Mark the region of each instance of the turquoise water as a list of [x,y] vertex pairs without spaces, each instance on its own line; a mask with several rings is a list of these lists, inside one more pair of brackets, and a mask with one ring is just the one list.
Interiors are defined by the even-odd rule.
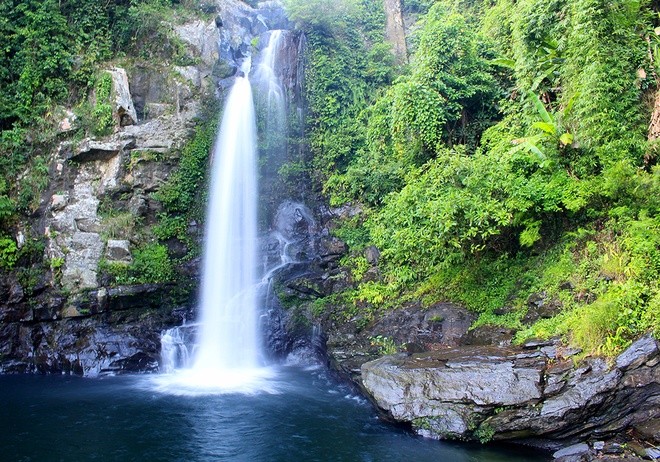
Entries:
[[379,420],[370,404],[328,378],[325,371],[317,368],[281,367],[276,370],[268,391],[249,395],[233,394],[198,396],[175,395],[154,391],[153,376],[128,376],[87,379],[65,376],[0,376],[0,391],[3,401],[0,411],[0,460],[13,461],[338,461],[465,462],[469,461],[506,462],[550,460],[544,454],[512,448],[470,446],[426,440]]

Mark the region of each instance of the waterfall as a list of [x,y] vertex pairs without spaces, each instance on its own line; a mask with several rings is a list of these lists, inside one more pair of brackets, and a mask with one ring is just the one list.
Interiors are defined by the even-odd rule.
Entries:
[[[165,373],[171,372],[166,379],[159,379],[159,386],[170,391],[200,393],[213,392],[266,390],[263,380],[271,375],[270,369],[264,367],[259,330],[259,310],[257,292],[270,282],[271,275],[267,273],[260,279],[257,274],[257,137],[255,112],[251,83],[248,79],[251,63],[249,57],[245,62],[227,98],[221,124],[214,147],[210,190],[206,221],[198,322],[165,331],[161,337],[161,366]],[[275,59],[280,46],[281,30],[270,33],[268,46],[264,49],[254,77],[255,85],[266,98],[266,120],[275,120],[275,126],[269,123],[267,137],[274,132],[283,138],[286,125],[284,115],[284,93],[275,71]],[[193,347],[187,340],[195,336]]]
[[231,370],[256,368],[259,364],[259,342],[257,332],[257,309],[255,295],[256,241],[257,235],[256,134],[255,117],[250,83],[246,77],[238,77],[227,99],[221,126],[214,148],[209,205],[207,212],[200,305],[198,348],[194,357],[193,369],[201,372],[212,373],[221,373]]
[[284,31],[280,30],[274,30],[270,32],[267,46],[262,50],[261,59],[256,68],[254,80],[259,90],[260,99],[266,116],[263,137],[268,147],[281,148],[286,135],[286,102],[285,93],[278,75],[277,59],[282,50]]

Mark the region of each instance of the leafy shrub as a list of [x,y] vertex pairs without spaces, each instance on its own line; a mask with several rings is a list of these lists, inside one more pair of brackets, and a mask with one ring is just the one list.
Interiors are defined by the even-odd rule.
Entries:
[[0,268],[7,270],[11,270],[17,262],[19,256],[18,249],[14,240],[8,237],[0,236]]
[[167,252],[167,247],[161,244],[148,244],[135,251],[133,260],[130,271],[136,275],[141,282],[167,282],[172,280],[174,276],[173,268]]
[[95,104],[92,112],[92,116],[94,120],[93,133],[98,136],[105,136],[111,134],[115,124],[113,117],[113,108],[111,100],[112,88],[112,76],[107,72],[102,72],[97,81],[95,87]]
[[111,276],[115,284],[122,285],[171,282],[175,277],[175,272],[171,261],[168,254],[167,247],[161,244],[155,243],[149,243],[137,249],[133,255],[132,263],[108,262],[104,260],[100,262],[100,269]]

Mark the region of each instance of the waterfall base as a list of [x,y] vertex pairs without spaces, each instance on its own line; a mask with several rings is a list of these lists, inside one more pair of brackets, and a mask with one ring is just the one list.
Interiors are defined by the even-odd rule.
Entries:
[[227,394],[237,394],[250,395],[266,393],[271,394],[279,393],[275,380],[277,373],[274,368],[263,367],[261,368],[224,370],[216,369],[180,369],[168,374],[163,374],[151,377],[149,381],[150,388],[156,392],[180,396],[197,396]]

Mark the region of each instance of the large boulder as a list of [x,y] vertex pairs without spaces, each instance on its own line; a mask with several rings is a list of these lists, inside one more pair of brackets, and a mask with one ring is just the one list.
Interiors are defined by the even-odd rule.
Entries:
[[660,419],[660,355],[657,342],[650,336],[636,342],[616,359],[612,366],[602,358],[588,358],[577,366],[556,346],[539,346],[535,349],[465,346],[432,352],[404,355],[386,356],[363,365],[361,371],[364,386],[381,410],[396,421],[410,423],[419,434],[437,439],[498,440],[543,439],[550,446],[608,438],[635,428],[643,429],[642,423]]

